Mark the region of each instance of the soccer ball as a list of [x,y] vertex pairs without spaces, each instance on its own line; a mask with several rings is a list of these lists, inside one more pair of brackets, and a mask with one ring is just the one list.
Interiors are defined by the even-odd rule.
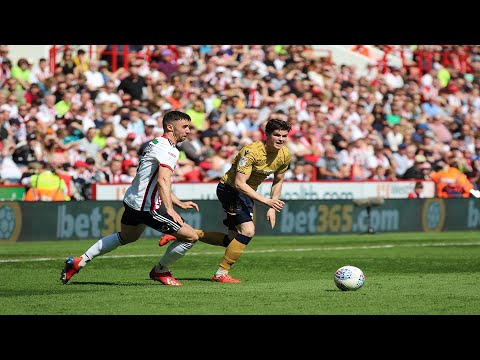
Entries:
[[334,274],[334,280],[335,284],[340,290],[345,291],[354,291],[359,289],[363,286],[365,281],[365,277],[363,271],[355,266],[347,265],[348,266],[343,266],[338,269]]

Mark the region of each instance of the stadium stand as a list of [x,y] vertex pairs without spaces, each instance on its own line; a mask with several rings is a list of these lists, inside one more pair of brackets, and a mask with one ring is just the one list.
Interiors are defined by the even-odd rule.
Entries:
[[[242,145],[264,139],[264,125],[269,118],[277,117],[292,123],[289,147],[294,155],[289,174],[290,181],[327,180],[336,179],[361,181],[370,180],[430,179],[429,171],[435,172],[445,169],[453,160],[477,189],[480,169],[480,138],[477,134],[480,124],[480,45],[356,45],[352,50],[366,55],[368,49],[384,54],[384,58],[370,62],[363,68],[335,62],[331,56],[317,56],[310,46],[301,45],[112,45],[52,46],[49,59],[40,59],[35,65],[23,58],[13,63],[9,58],[9,45],[0,45],[0,185],[27,183],[23,179],[35,173],[35,163],[47,162],[67,183],[71,200],[85,200],[90,196],[85,187],[92,183],[130,182],[145,144],[154,137],[163,134],[161,116],[170,109],[185,111],[192,117],[195,131],[184,147],[185,151],[173,179],[179,181],[213,182],[225,170]],[[410,171],[420,154],[431,169]],[[388,53],[402,60],[402,67],[388,65]]]

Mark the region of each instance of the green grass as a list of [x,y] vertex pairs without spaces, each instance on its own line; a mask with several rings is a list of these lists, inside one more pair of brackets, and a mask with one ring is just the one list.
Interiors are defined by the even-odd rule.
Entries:
[[[142,315],[164,314],[233,315],[239,314],[278,315],[393,315],[480,314],[480,293],[478,283],[480,251],[480,232],[445,232],[440,233],[409,233],[362,235],[320,236],[255,237],[232,269],[231,274],[241,280],[242,284],[222,284],[209,281],[222,257],[224,249],[201,243],[196,244],[188,254],[173,267],[172,272],[185,286],[179,287],[168,287],[148,279],[149,271],[162,255],[165,248],[158,248],[156,239],[143,240],[117,249],[91,262],[66,285],[60,284],[59,277],[66,256],[80,256],[96,240],[4,243],[0,245],[0,315],[98,314],[111,315],[137,314]],[[343,292],[334,287],[333,276],[336,269],[348,264],[362,268],[366,277],[365,285],[356,292]]]

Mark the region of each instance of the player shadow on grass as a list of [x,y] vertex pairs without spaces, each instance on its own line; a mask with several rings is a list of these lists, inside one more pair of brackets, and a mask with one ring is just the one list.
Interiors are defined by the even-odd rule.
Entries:
[[[119,282],[115,282],[87,281],[70,281],[70,284],[75,285],[95,285],[118,286],[149,286],[153,284],[157,285],[156,284],[156,282],[150,279],[146,279],[149,281],[146,283],[133,283]],[[178,280],[197,281],[205,281],[212,282],[211,278],[200,278],[187,277],[183,278],[178,278]]]
[[212,277],[206,278],[190,277],[184,277],[182,278],[178,277],[177,280],[196,281],[202,281],[213,282],[211,278]]
[[151,285],[148,283],[136,283],[116,282],[111,282],[91,281],[70,281],[69,284],[76,285],[97,285],[118,286],[146,286]]

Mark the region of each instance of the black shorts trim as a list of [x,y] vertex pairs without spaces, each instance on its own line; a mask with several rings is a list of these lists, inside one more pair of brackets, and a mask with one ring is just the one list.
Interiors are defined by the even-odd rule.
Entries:
[[136,226],[140,224],[144,224],[152,228],[165,234],[171,234],[178,231],[181,227],[181,225],[174,221],[172,217],[166,213],[162,207],[156,210],[150,211],[142,211],[136,210],[132,208],[124,202],[123,203],[125,210],[121,218],[121,222],[126,225]]

